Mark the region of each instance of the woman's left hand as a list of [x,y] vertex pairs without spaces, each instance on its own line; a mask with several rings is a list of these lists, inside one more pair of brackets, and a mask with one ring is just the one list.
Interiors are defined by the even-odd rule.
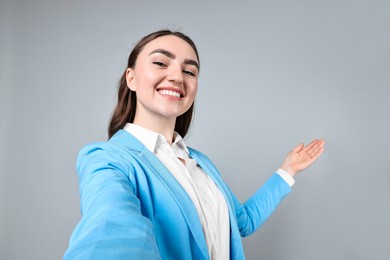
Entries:
[[305,146],[301,143],[291,151],[287,155],[281,167],[284,170],[294,177],[295,174],[311,165],[322,153],[324,148],[324,140],[320,139],[321,140],[313,140],[309,145]]

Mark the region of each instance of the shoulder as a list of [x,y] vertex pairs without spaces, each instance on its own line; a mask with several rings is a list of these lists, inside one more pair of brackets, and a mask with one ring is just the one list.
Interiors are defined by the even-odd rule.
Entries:
[[119,169],[124,171],[128,171],[128,164],[125,163],[123,153],[119,147],[108,142],[95,142],[86,145],[81,149],[78,155],[77,160],[77,168],[78,172],[83,172],[87,168],[101,168],[107,165],[115,165]]
[[95,142],[85,145],[80,151],[77,158],[77,168],[78,172],[82,172],[86,168],[93,168],[93,169],[101,167],[113,167],[124,172],[128,173],[133,171],[133,167],[137,164],[137,159],[138,155],[145,147],[133,136],[126,131],[120,130],[107,141]]
[[78,155],[78,161],[86,159],[92,159],[98,157],[100,160],[104,158],[113,160],[114,159],[119,159],[125,157],[131,157],[131,154],[137,154],[142,148],[140,143],[133,137],[125,131],[119,131],[112,137],[107,141],[93,142],[86,145],[81,149]]
[[83,168],[88,167],[105,167],[105,165],[109,165],[126,172],[129,172],[130,168],[134,163],[134,158],[139,152],[139,147],[131,141],[127,140],[128,136],[123,137],[124,133],[119,133],[121,134],[115,135],[107,141],[96,142],[90,143],[84,146],[80,151],[77,158],[77,168],[79,172],[83,170]]
[[95,156],[104,155],[109,156],[110,154],[115,155],[115,151],[118,148],[108,142],[100,141],[102,142],[93,142],[85,145],[80,151],[78,155],[78,160],[86,158],[92,158]]

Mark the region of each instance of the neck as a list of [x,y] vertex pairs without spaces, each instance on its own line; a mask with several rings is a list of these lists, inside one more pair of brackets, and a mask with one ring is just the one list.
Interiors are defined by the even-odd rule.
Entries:
[[172,144],[176,119],[174,118],[147,118],[149,119],[144,118],[140,118],[136,115],[133,122],[135,124],[141,126],[150,130],[158,133],[164,136],[167,140],[169,144]]

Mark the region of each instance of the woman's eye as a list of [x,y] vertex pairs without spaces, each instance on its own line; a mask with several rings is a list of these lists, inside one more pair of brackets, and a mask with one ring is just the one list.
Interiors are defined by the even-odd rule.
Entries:
[[191,71],[185,70],[184,73],[190,76],[194,77],[195,75],[195,73]]
[[158,61],[156,61],[152,63],[160,67],[166,67],[166,65],[162,62]]

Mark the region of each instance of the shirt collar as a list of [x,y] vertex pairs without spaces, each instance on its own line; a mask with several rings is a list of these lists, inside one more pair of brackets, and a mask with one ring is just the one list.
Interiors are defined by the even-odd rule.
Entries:
[[[168,144],[166,138],[162,135],[153,131],[138,125],[130,123],[127,123],[123,129],[134,136],[136,138],[149,150],[154,153],[155,153],[156,146],[160,143],[164,143]],[[181,136],[176,132],[174,132],[174,141],[172,145],[172,147],[176,146],[181,149],[185,151],[186,153],[190,153],[189,152]]]
[[183,150],[188,154],[189,154],[189,150],[188,150],[186,145],[182,137],[176,132],[174,132],[174,140],[175,140],[172,145],[172,146],[177,145],[177,147]]

